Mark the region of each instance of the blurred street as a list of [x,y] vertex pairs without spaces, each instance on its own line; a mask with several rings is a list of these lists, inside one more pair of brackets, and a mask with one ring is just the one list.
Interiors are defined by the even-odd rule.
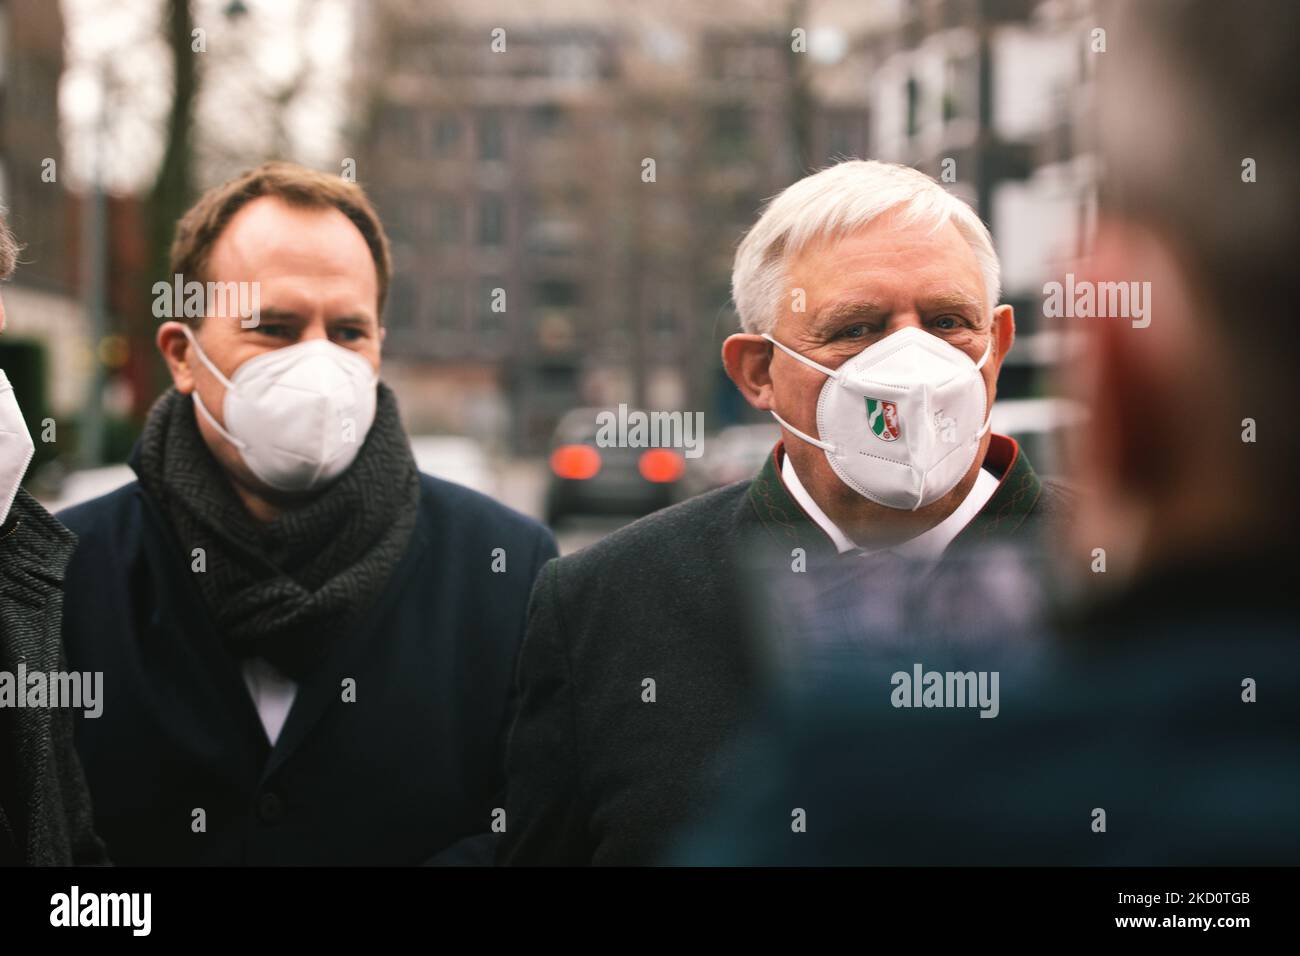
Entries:
[[[421,468],[494,495],[554,526],[568,551],[637,516],[752,474],[772,443],[761,430],[771,423],[741,398],[717,361],[722,340],[738,327],[729,281],[735,248],[767,199],[808,171],[854,155],[905,164],[933,175],[989,223],[1002,266],[1002,300],[1016,308],[1017,337],[1000,376],[999,397],[1020,403],[1002,433],[1039,435],[1050,429],[1065,334],[1043,315],[1043,282],[1078,250],[1096,190],[1090,141],[1074,133],[1088,121],[1093,60],[1068,55],[1091,20],[1088,1],[941,5],[770,0],[708,4],[552,3],[528,6],[455,0],[439,4],[294,2],[203,4],[180,0],[0,3],[1,83],[22,64],[22,95],[0,105],[0,202],[24,247],[24,263],[4,292],[10,319],[0,356],[38,446],[27,481],[42,501],[86,500],[131,478],[121,470],[153,403],[170,382],[156,345],[155,282],[166,278],[172,226],[200,191],[268,158],[294,160],[365,187],[392,245],[382,377],[396,395]],[[596,415],[624,407],[638,414],[662,411],[695,421],[725,460],[594,447]],[[1058,466],[1032,436],[1025,447],[1041,471]],[[510,40],[500,53],[482,39],[498,25]],[[1053,97],[1023,97],[1024,89],[1053,89]],[[191,50],[190,32],[204,35],[204,50]],[[196,122],[168,123],[169,109]],[[57,102],[56,116],[31,111]]]
[[[569,432],[562,428],[550,460],[534,455],[507,456],[491,452],[482,441],[467,436],[419,435],[410,438],[418,467],[423,472],[474,489],[551,526],[563,555],[591,544],[642,515],[724,485],[754,477],[780,435],[771,424],[732,426],[702,441],[699,457],[691,461],[669,449],[626,449],[598,447],[590,427],[595,411],[579,409],[569,415]],[[995,403],[992,421],[997,432],[1014,438],[1042,474],[1051,475],[1068,472],[1068,434],[1085,420],[1080,408],[1062,399],[1008,399]],[[134,471],[124,463],[63,473],[54,465],[39,473],[38,500],[54,512],[102,495],[135,479]],[[642,463],[648,458],[669,456],[676,466],[669,481],[649,481]],[[580,452],[600,462],[593,472],[577,476],[565,473],[565,454]],[[610,500],[598,489],[611,486],[626,496]]]
[[[420,461],[424,471],[468,486],[496,498],[510,507],[534,518],[543,519],[547,477],[546,461],[533,457],[498,460],[472,474]],[[67,508],[107,493],[135,479],[129,466],[124,464],[73,472],[66,477],[60,493],[40,496],[41,503],[53,512]],[[632,515],[619,516],[574,516],[565,520],[555,531],[561,554],[567,554],[591,544],[634,519]]]
[[[504,461],[499,470],[498,500],[519,511],[539,519],[543,516],[547,474],[546,463],[539,459],[523,458]],[[568,554],[594,543],[635,518],[630,516],[573,516],[553,529],[561,555]]]

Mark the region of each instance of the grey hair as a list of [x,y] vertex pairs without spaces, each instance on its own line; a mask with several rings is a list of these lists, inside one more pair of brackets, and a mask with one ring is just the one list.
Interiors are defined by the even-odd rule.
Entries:
[[972,209],[929,176],[910,167],[873,161],[851,160],[833,165],[794,183],[769,202],[758,221],[739,244],[733,265],[732,293],[743,331],[751,333],[772,332],[786,296],[787,262],[814,241],[857,231],[885,213],[896,212],[902,225],[929,225],[936,230],[951,221],[972,249],[981,270],[989,313],[996,306],[1000,293],[1000,265],[987,228]]
[[0,206],[0,281],[8,279],[12,274],[16,266],[21,247],[8,227],[6,219],[6,210]]

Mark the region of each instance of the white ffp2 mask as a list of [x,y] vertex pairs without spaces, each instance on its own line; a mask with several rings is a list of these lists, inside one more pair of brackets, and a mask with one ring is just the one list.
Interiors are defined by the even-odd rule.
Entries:
[[792,357],[828,376],[819,396],[816,418],[820,439],[801,432],[772,411],[776,420],[799,438],[823,450],[836,475],[859,495],[891,508],[915,511],[946,496],[970,469],[989,422],[986,387],[979,372],[991,354],[992,338],[978,364],[957,348],[929,333],[910,325],[883,338],[832,370],[794,351],[765,332],[764,337]]
[[34,444],[21,413],[12,387],[3,370],[0,370],[0,525],[7,520],[9,512],[34,453]]
[[236,448],[252,473],[267,485],[280,491],[306,491],[324,485],[345,471],[355,458],[373,422],[377,403],[377,376],[365,357],[323,339],[314,339],[259,354],[240,365],[228,380],[203,352],[189,328],[184,331],[199,358],[226,388],[223,404],[224,428],[205,407],[196,389],[193,394],[196,405],[211,425]]

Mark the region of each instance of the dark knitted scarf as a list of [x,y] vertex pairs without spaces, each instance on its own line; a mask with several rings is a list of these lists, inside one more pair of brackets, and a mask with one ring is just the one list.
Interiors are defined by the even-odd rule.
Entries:
[[160,505],[182,546],[181,560],[192,570],[194,548],[204,548],[207,569],[193,576],[222,635],[235,657],[262,656],[290,677],[301,678],[319,664],[333,642],[352,627],[378,597],[408,545],[416,518],[420,489],[418,473],[392,392],[380,383],[375,420],[355,461],[339,478],[264,525],[249,514],[199,432],[192,399],[170,389],[151,408],[140,442],[137,470],[143,487]]

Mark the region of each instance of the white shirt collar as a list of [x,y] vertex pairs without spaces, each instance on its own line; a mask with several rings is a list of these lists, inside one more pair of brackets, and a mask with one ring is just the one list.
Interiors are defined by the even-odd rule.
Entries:
[[[973,518],[991,499],[1000,484],[999,479],[982,467],[971,490],[955,510],[938,524],[922,533],[886,549],[878,549],[915,560],[936,560]],[[857,545],[835,525],[813,499],[801,482],[788,455],[783,453],[781,476],[785,485],[796,501],[816,524],[827,534],[840,554],[860,549]]]

